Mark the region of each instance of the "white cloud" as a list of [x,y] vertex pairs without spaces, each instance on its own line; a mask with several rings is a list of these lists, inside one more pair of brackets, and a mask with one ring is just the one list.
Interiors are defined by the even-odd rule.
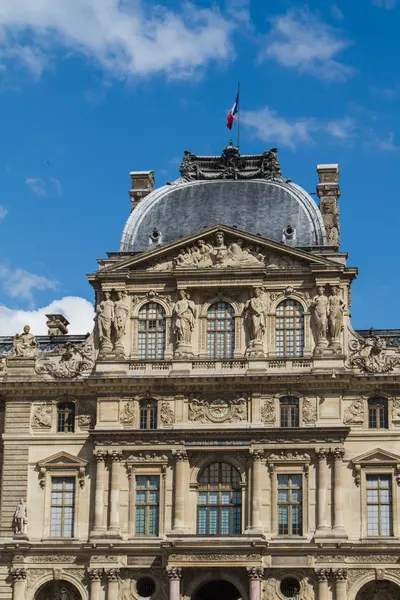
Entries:
[[377,137],[373,132],[370,132],[370,139],[366,145],[369,148],[374,147],[372,148],[377,148],[382,151],[391,152],[395,152],[399,150],[399,147],[395,143],[394,136],[393,132],[390,133],[384,138]]
[[63,314],[70,323],[69,330],[69,334],[85,334],[92,331],[94,325],[93,321],[94,315],[92,304],[84,298],[68,296],[54,301],[44,307],[34,310],[27,311],[21,310],[16,310],[0,304],[0,335],[12,335],[22,331],[23,327],[27,324],[31,325],[33,335],[47,335],[46,314]]
[[242,112],[241,120],[244,125],[252,129],[254,136],[265,142],[270,142],[277,145],[284,146],[294,149],[301,144],[311,145],[317,143],[317,136],[324,136],[324,142],[326,143],[327,137],[343,141],[348,141],[353,137],[355,129],[355,125],[352,119],[348,117],[335,120],[324,120],[311,117],[302,117],[293,119],[289,119],[281,116],[274,110],[268,107],[265,107],[258,110]]
[[2,0],[0,4],[0,62],[15,59],[27,66],[37,75],[45,68],[50,56],[60,49],[86,56],[114,76],[145,75],[164,73],[171,77],[188,77],[195,70],[210,61],[229,61],[233,56],[231,33],[238,23],[244,19],[244,9],[237,10],[238,18],[229,13],[225,18],[218,9],[202,8],[186,2],[180,10],[168,9],[147,0],[65,0]]
[[397,4],[397,0],[372,0],[372,4],[373,4],[379,7],[389,10],[391,10],[395,8]]
[[332,17],[338,21],[343,21],[344,19],[344,15],[340,8],[336,5],[338,4],[334,4],[332,5],[331,5],[330,9]]
[[272,19],[272,27],[266,42],[266,47],[260,55],[261,59],[272,59],[282,66],[328,81],[346,81],[354,72],[353,68],[338,61],[336,57],[349,46],[350,42],[343,37],[341,31],[323,22],[306,8],[301,9],[291,9],[285,14],[277,16]]
[[8,213],[8,210],[6,206],[2,205],[0,205],[0,221],[4,220]]
[[43,179],[39,178],[26,178],[25,182],[32,191],[38,196],[43,197],[47,195],[46,186],[46,185]]
[[62,194],[62,186],[60,180],[56,178],[50,178],[50,180],[49,180],[55,187],[56,192],[57,196],[61,196]]
[[16,298],[28,301],[31,307],[34,305],[33,292],[38,291],[43,291],[51,289],[56,289],[58,282],[50,279],[44,276],[35,274],[20,268],[12,269],[4,265],[0,265],[0,284],[7,295],[11,298]]

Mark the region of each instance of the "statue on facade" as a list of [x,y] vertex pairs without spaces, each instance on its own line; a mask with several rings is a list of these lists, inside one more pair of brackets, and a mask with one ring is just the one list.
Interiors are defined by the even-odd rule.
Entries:
[[311,305],[313,309],[314,325],[316,340],[317,341],[316,350],[320,350],[326,348],[328,345],[327,337],[328,325],[328,316],[329,304],[327,296],[325,294],[325,288],[322,286],[318,286],[318,294],[312,299]]
[[104,294],[104,299],[98,306],[96,311],[97,315],[98,328],[99,332],[100,345],[102,352],[109,352],[112,350],[111,333],[115,315],[115,305],[110,296],[112,295],[107,290]]
[[255,288],[253,292],[252,298],[246,302],[243,313],[249,337],[248,353],[262,355],[263,353],[263,338],[266,328],[266,316],[267,308],[262,298],[262,290],[259,288]]
[[117,292],[117,299],[114,305],[114,327],[116,334],[116,342],[114,348],[117,354],[125,354],[123,343],[122,341],[126,331],[126,326],[129,314],[129,300],[126,291],[122,290]]
[[27,526],[28,522],[27,515],[27,509],[26,502],[22,499],[21,499],[15,510],[14,515],[13,523],[14,531],[15,535],[25,535],[27,532]]
[[350,364],[367,373],[385,373],[392,372],[395,368],[400,366],[400,357],[396,356],[390,355],[386,349],[386,343],[384,339],[376,335],[372,335],[361,341],[356,341],[349,346],[353,352],[350,358]]
[[24,325],[23,333],[15,335],[13,339],[13,356],[22,357],[35,357],[38,353],[39,344],[37,342],[35,337],[30,332],[30,325]]
[[172,314],[173,324],[173,330],[177,343],[176,356],[192,354],[191,340],[192,334],[195,324],[195,320],[197,316],[197,311],[194,302],[190,300],[189,294],[183,290],[179,290],[179,299],[174,305]]
[[346,305],[342,298],[340,296],[340,289],[337,285],[332,288],[332,294],[329,298],[328,325],[330,337],[330,345],[340,347],[340,335],[343,328],[343,316]]

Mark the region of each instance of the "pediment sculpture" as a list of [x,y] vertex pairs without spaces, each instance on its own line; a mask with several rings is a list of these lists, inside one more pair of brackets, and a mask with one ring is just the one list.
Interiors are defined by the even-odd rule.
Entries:
[[351,353],[350,360],[350,364],[355,367],[366,373],[383,373],[392,372],[396,367],[400,366],[400,356],[390,355],[386,348],[386,343],[384,339],[376,335],[372,335],[367,338],[362,340],[354,340],[349,344]]
[[237,238],[229,242],[226,241],[224,233],[220,231],[216,233],[214,241],[206,239],[200,239],[184,248],[172,259],[162,259],[154,265],[149,267],[149,271],[168,271],[183,268],[201,269],[218,268],[231,268],[262,267],[270,269],[293,268],[300,266],[301,262],[288,255],[273,253],[266,255],[259,246],[245,245],[243,238]]
[[73,344],[68,342],[62,347],[57,356],[55,355],[50,355],[45,358],[41,359],[36,362],[35,371],[39,374],[46,373],[57,378],[75,378],[89,372],[93,369],[95,362],[95,356],[94,337],[92,333],[83,344]]

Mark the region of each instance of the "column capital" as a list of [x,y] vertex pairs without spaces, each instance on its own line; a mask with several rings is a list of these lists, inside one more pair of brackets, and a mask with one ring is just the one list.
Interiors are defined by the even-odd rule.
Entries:
[[346,581],[347,579],[347,569],[339,568],[337,569],[332,569],[331,571],[332,577],[333,577],[335,581]]
[[103,569],[97,568],[89,568],[88,570],[87,568],[87,573],[91,582],[95,581],[99,581],[102,579],[103,573]]
[[186,450],[184,449],[178,449],[180,450],[175,450],[173,453],[173,455],[176,461],[184,461],[188,460],[188,456]]
[[119,569],[112,568],[110,569],[106,569],[104,570],[104,574],[110,583],[111,580],[112,581],[119,581],[120,579],[120,573]]
[[264,578],[264,568],[262,567],[246,567],[247,573],[250,580],[255,580],[262,581]]
[[315,571],[316,577],[319,583],[320,582],[328,581],[329,576],[330,574],[330,570],[328,569],[318,569],[316,570]]
[[27,572],[25,568],[21,568],[17,567],[19,568],[13,568],[10,570],[10,574],[13,581],[21,581],[26,580],[27,574]]
[[321,448],[316,451],[316,455],[319,462],[320,461],[327,460],[330,450],[326,448]]
[[338,447],[331,451],[335,461],[343,460],[343,459],[345,455],[345,449],[340,447]]
[[103,449],[96,449],[94,452],[94,456],[97,462],[105,461],[107,457],[107,451]]
[[265,456],[264,451],[264,449],[259,449],[257,448],[252,450],[251,449],[250,453],[253,459],[253,461],[259,461],[263,460]]
[[108,456],[111,461],[114,462],[120,462],[122,459],[122,452],[114,450],[112,452],[108,452]]
[[169,580],[180,580],[182,576],[182,569],[181,567],[167,566],[166,569],[167,575]]

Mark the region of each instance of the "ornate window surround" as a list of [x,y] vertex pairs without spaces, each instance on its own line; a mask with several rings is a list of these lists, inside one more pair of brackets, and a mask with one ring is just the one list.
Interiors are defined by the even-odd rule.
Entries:
[[[168,461],[168,456],[153,452],[142,452],[130,455],[125,462],[129,484],[128,509],[128,535],[129,539],[136,538],[135,526],[136,504],[136,476],[141,475],[147,475],[145,476],[155,475],[160,477],[159,506],[159,538],[163,536],[166,530],[165,519],[166,493],[166,476]],[[149,539],[156,540],[158,536],[153,536],[146,538],[139,535],[137,539]]]
[[360,522],[360,535],[361,539],[375,539],[388,540],[386,536],[377,538],[376,536],[368,536],[367,523],[367,488],[366,475],[387,474],[392,477],[392,509],[393,535],[389,539],[396,539],[400,537],[400,526],[398,521],[400,514],[400,495],[399,491],[400,481],[400,456],[379,448],[375,449],[352,459],[351,462],[356,486],[360,488],[361,517]]
[[[368,394],[358,396],[342,397],[342,406],[343,422],[351,427],[373,431],[375,435],[385,435],[385,432],[395,429],[400,425],[400,407],[399,409],[398,417],[395,408],[395,402],[398,401],[400,406],[400,397],[392,397],[383,392],[378,389]],[[382,398],[387,400],[388,406],[388,429],[369,429],[368,414],[369,401],[377,398]],[[363,410],[362,421],[356,421],[346,420],[346,413],[348,416],[348,410],[358,399],[363,403]]]
[[[62,433],[63,438],[69,436],[73,436],[82,431],[82,428],[79,425],[79,406],[80,400],[76,397],[65,394],[61,396],[40,402],[33,402],[31,405],[31,428],[35,435],[51,434],[53,435]],[[70,432],[58,432],[57,429],[58,412],[57,408],[59,404],[64,402],[70,403],[75,405],[74,426],[74,431]],[[50,416],[49,423],[42,422],[35,425],[35,417],[38,408],[47,406],[50,410]]]
[[[207,346],[207,317],[209,308],[214,304],[220,302],[224,302],[230,305],[233,309],[235,330],[234,335],[234,352],[233,359],[245,357],[244,336],[244,329],[242,321],[242,311],[241,311],[238,303],[226,294],[219,294],[201,305],[198,322],[199,324],[199,359],[210,360],[208,357]],[[215,359],[218,360],[233,360],[231,359]]]
[[79,539],[79,508],[81,492],[85,485],[86,471],[88,461],[72,455],[66,452],[62,451],[36,463],[39,471],[39,483],[45,494],[43,525],[43,538],[50,538],[51,517],[51,479],[54,477],[68,477],[75,478],[75,495],[74,518],[74,535],[72,539]]
[[[294,450],[282,450],[271,453],[268,457],[266,462],[271,482],[271,534],[272,538],[281,540],[287,537],[294,540],[298,539],[301,540],[309,538],[309,524],[310,520],[309,511],[309,468],[311,461],[311,457],[308,453]],[[287,475],[289,474],[302,475],[302,500],[303,532],[301,536],[286,536],[278,535],[278,516],[277,512],[278,500],[278,475]]]
[[[144,360],[139,357],[138,338],[139,328],[139,314],[141,309],[148,303],[157,303],[162,306],[165,312],[165,350],[163,359],[148,359],[152,362],[160,362],[173,359],[173,343],[171,334],[172,312],[172,305],[169,297],[165,297],[152,290],[145,295],[140,297],[139,301],[133,303],[131,318],[132,322],[132,346],[130,358],[142,361]],[[132,300],[136,300],[134,296]]]
[[[295,429],[306,427],[315,427],[318,413],[318,401],[316,396],[304,396],[302,393],[295,390],[287,390],[284,392],[263,396],[260,400],[260,421],[267,427],[273,427],[280,428],[280,400],[287,397],[293,397],[299,399],[299,427]],[[263,417],[263,407],[271,400],[273,401],[274,411],[274,418],[270,420],[266,420]],[[310,400],[314,405],[314,415],[305,418],[305,403]]]
[[[269,294],[271,301],[268,316],[267,330],[268,332],[268,344],[269,352],[268,356],[270,359],[285,360],[298,360],[311,358],[312,354],[312,348],[311,313],[309,304],[307,300],[307,294],[301,291],[287,288],[279,293],[273,292]],[[277,357],[276,348],[276,314],[278,306],[282,301],[290,299],[299,302],[303,308],[304,314],[304,344],[303,355],[300,357]]]

